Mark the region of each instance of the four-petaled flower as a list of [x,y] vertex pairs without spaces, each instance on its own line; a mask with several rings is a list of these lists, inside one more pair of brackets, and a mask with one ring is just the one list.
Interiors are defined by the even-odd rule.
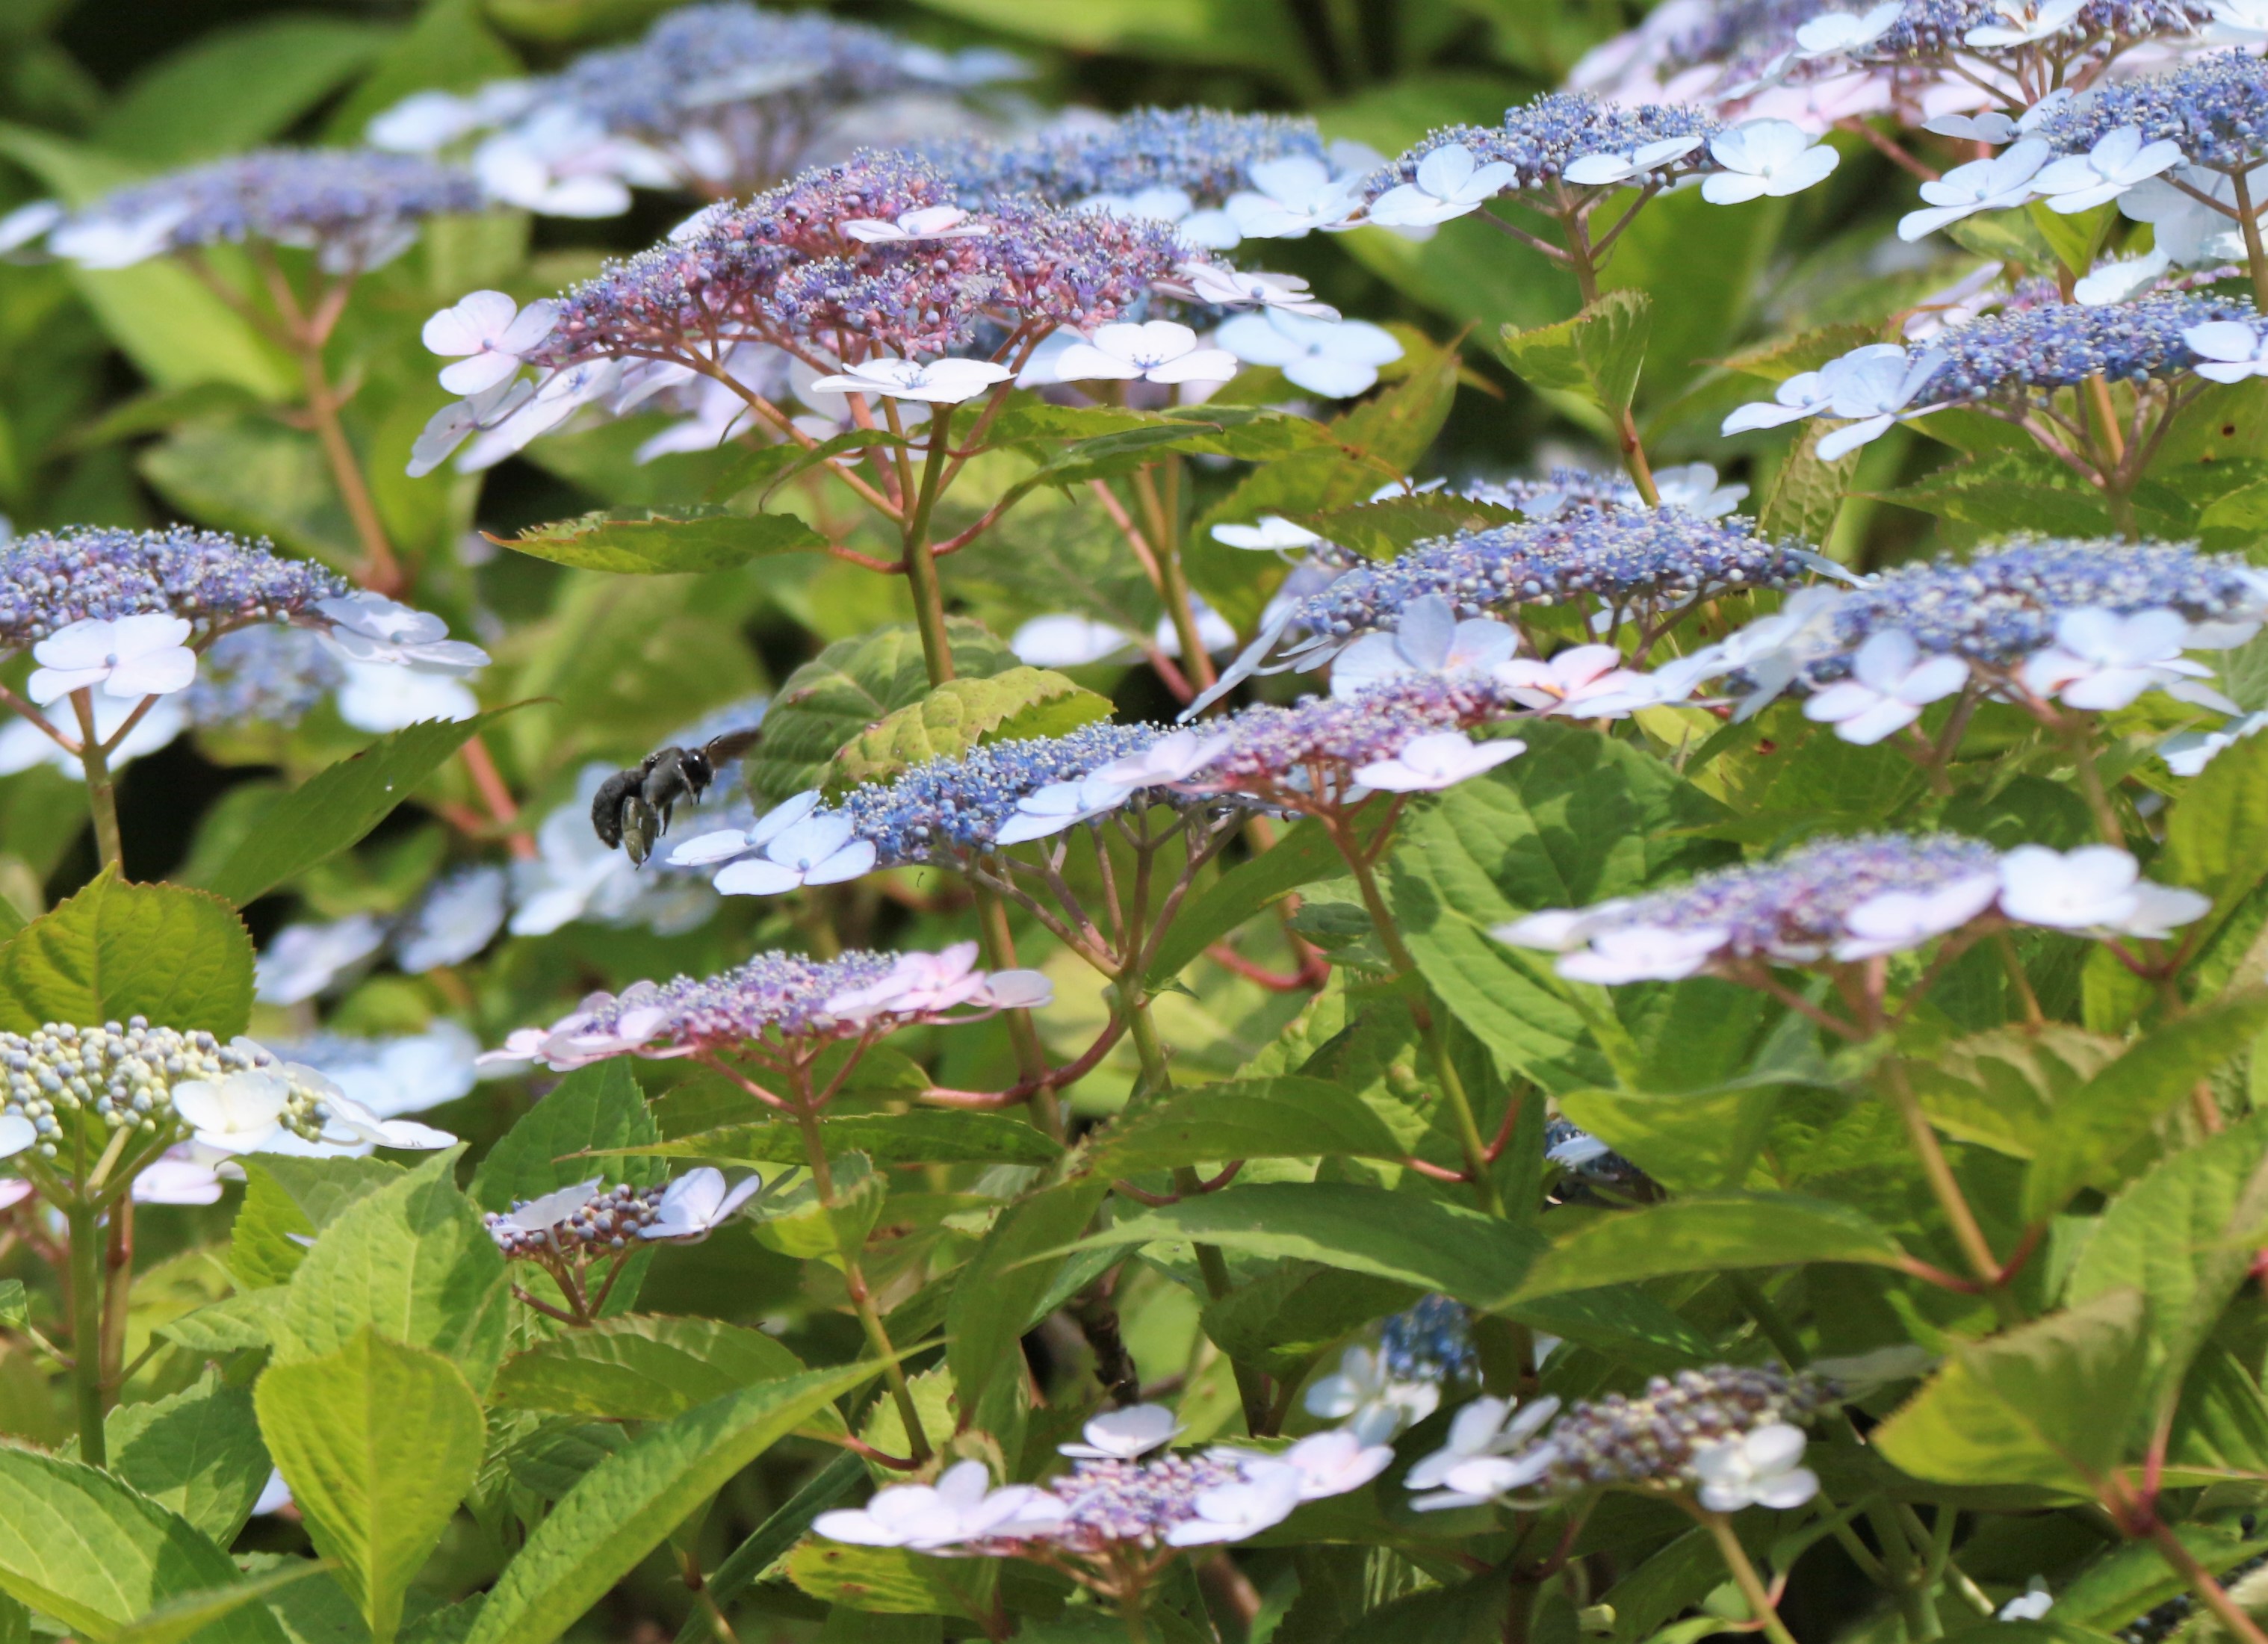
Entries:
[[702,1165],[673,1180],[664,1193],[652,1221],[638,1227],[638,1237],[649,1240],[696,1244],[730,1219],[762,1185],[762,1177],[753,1174],[728,1187],[721,1170]]
[[1507,687],[1515,699],[1545,715],[1562,714],[1578,717],[1617,718],[1664,700],[1658,683],[1646,674],[1623,667],[1621,652],[1612,645],[1591,644],[1568,648],[1547,662],[1519,657],[1498,664],[1493,671],[1495,680]]
[[1871,635],[1858,650],[1852,663],[1852,678],[1827,686],[1804,701],[1805,716],[1815,722],[1833,724],[1840,739],[1864,746],[1876,743],[1918,720],[1924,707],[1960,691],[1970,679],[1968,664],[1958,656],[1935,655],[1925,657],[1912,635],[1895,628]]
[[1450,143],[1430,150],[1418,164],[1413,181],[1391,187],[1372,202],[1366,214],[1371,223],[1387,227],[1429,227],[1477,210],[1491,198],[1520,180],[1517,168],[1501,160],[1482,164],[1467,146]]
[[1882,37],[1896,24],[1904,10],[1904,0],[1887,0],[1861,14],[1830,12],[1813,18],[1798,28],[1795,38],[1800,55],[1808,59],[1860,50]]
[[1303,1401],[1308,1413],[1326,1420],[1346,1421],[1347,1430],[1366,1444],[1382,1443],[1407,1427],[1422,1421],[1438,1407],[1440,1390],[1433,1382],[1400,1379],[1394,1376],[1381,1355],[1359,1345],[1344,1349],[1337,1372],[1317,1379],[1307,1390]]
[[827,1538],[855,1545],[932,1551],[983,1537],[1047,1506],[1046,1499],[1034,1486],[1014,1486],[991,1490],[989,1472],[983,1462],[961,1461],[945,1472],[933,1486],[913,1484],[891,1486],[877,1492],[864,1508],[828,1511],[813,1519],[813,1530]]
[[1336,175],[1322,158],[1293,154],[1255,164],[1248,169],[1254,189],[1234,193],[1225,202],[1224,209],[1243,237],[1254,239],[1298,239],[1318,228],[1329,230],[1349,226],[1360,201],[1361,173]]
[[1712,1512],[1728,1513],[1759,1505],[1778,1510],[1792,1509],[1811,1500],[1820,1488],[1816,1474],[1800,1465],[1808,1441],[1801,1429],[1786,1422],[1775,1422],[1695,1450],[1691,1464],[1701,1481],[1697,1494],[1701,1505]]
[[186,618],[150,612],[112,620],[85,619],[65,625],[33,647],[33,657],[40,665],[30,677],[26,690],[33,701],[43,706],[74,692],[99,686],[107,696],[129,699],[179,692],[194,683],[196,654],[186,645],[193,627]]
[[1058,1444],[1058,1453],[1075,1459],[1112,1459],[1131,1461],[1167,1443],[1185,1429],[1169,1406],[1145,1404],[1104,1413],[1087,1421],[1082,1430],[1082,1441]]
[[1703,145],[1704,136],[1695,134],[1649,143],[1627,152],[1600,152],[1580,156],[1565,165],[1562,174],[1567,181],[1584,186],[1606,186],[1628,182],[1671,165]]
[[2234,715],[2238,706],[2213,688],[2196,682],[2212,677],[2212,669],[2181,654],[2191,639],[2190,625],[2178,612],[2160,606],[2124,615],[2097,607],[2084,607],[2062,613],[2057,620],[2057,644],[2028,658],[2021,670],[2024,686],[2038,696],[2058,696],[2069,706],[2096,711],[2125,708],[2146,691],[2162,688],[2176,698]]
[[1941,355],[1930,350],[1910,363],[1887,355],[1875,355],[1852,363],[1832,377],[1827,415],[1855,420],[1820,438],[1815,449],[1821,460],[1830,461],[1881,436],[1909,409],[1914,400],[1942,363]]
[[1356,783],[1388,792],[1422,792],[1445,789],[1485,772],[1526,751],[1526,742],[1517,739],[1501,739],[1476,745],[1462,731],[1451,730],[1424,735],[1405,745],[1397,755],[1357,767],[1351,774]]
[[722,859],[720,849],[733,856],[755,852],[723,868],[713,882],[723,894],[776,895],[801,885],[834,884],[858,877],[873,869],[878,852],[871,840],[853,839],[854,826],[849,816],[815,813],[820,795],[809,790],[782,803],[733,845],[731,829],[696,837],[672,854],[674,865],[697,865]]
[[1981,211],[2005,209],[2022,204],[2034,195],[2034,179],[2049,159],[2051,149],[2043,140],[2027,137],[1993,157],[1955,167],[1940,179],[1921,183],[1918,192],[1929,207],[1904,215],[1897,228],[1901,239],[1915,241],[1939,229]]
[[1263,312],[1238,316],[1220,327],[1217,339],[1223,349],[1246,363],[1279,367],[1289,382],[1328,398],[1344,399],[1366,392],[1378,381],[1378,368],[1401,358],[1404,349],[1390,332],[1366,321],[1317,318],[1273,307]]
[[2001,912],[2021,922],[2058,929],[2107,932],[2154,939],[2197,919],[2211,909],[2210,900],[2196,892],[2141,880],[2138,863],[2130,853],[2109,845],[2085,846],[2063,854],[2045,846],[2027,844],[2008,851],[2000,861]]
[[970,212],[958,207],[941,205],[915,209],[900,215],[895,221],[872,218],[848,219],[840,225],[850,239],[870,244],[898,244],[918,241],[970,238],[989,235],[992,231],[990,224],[970,221]]
[[2268,339],[2257,326],[2238,320],[2217,320],[2190,327],[2183,333],[2183,341],[2204,360],[2192,368],[2198,376],[2225,384],[2268,374]]
[[239,1154],[257,1151],[280,1136],[291,1090],[289,1079],[280,1070],[270,1068],[231,1072],[216,1080],[190,1080],[176,1084],[171,1092],[174,1111],[192,1129],[195,1141],[220,1153]]
[[1501,1492],[1501,1487],[1473,1493],[1445,1486],[1457,1471],[1472,1462],[1508,1457],[1518,1451],[1559,1411],[1560,1400],[1550,1396],[1526,1403],[1485,1396],[1473,1400],[1456,1412],[1444,1447],[1418,1459],[1403,1478],[1406,1488],[1433,1493],[1413,1499],[1411,1505],[1423,1511],[1480,1505]]
[[1167,319],[1140,323],[1123,322],[1100,327],[1090,341],[1073,341],[1057,356],[1056,377],[1063,383],[1102,378],[1175,384],[1196,381],[1225,383],[1237,374],[1238,357],[1223,348],[1199,348],[1196,333],[1190,327]]
[[1970,29],[1962,37],[1965,44],[1983,50],[2034,45],[2063,31],[2077,16],[2088,0],[2046,0],[2036,5],[2029,0],[1996,0],[1995,10],[2007,20],[2004,24],[1984,24]]
[[556,325],[556,305],[546,298],[520,308],[506,292],[483,289],[433,314],[425,323],[421,336],[427,349],[441,356],[463,356],[439,372],[439,384],[453,393],[472,396],[493,390],[517,373],[526,354],[549,335]]
[[1835,170],[1840,156],[1825,143],[1815,143],[1799,126],[1780,119],[1754,121],[1714,136],[1709,142],[1710,153],[1725,170],[1707,176],[1702,183],[1703,198],[1715,204],[1740,203],[1764,196],[1786,196],[1815,186]]
[[446,624],[442,619],[364,590],[317,603],[316,610],[329,621],[320,635],[328,648],[350,664],[377,663],[455,674],[487,666],[490,659],[486,652],[470,642],[448,640]]
[[1832,950],[1835,958],[1848,962],[1910,949],[1969,923],[1992,906],[2001,887],[1997,874],[1986,872],[1965,877],[1929,892],[1894,891],[1881,892],[1852,906],[1843,919],[1848,934]]
[[2045,165],[2032,178],[2031,187],[2044,197],[2049,209],[2065,216],[2084,211],[2113,200],[2142,182],[2183,162],[2181,145],[2167,138],[2145,143],[2140,128],[2130,126],[2113,130],[2098,140],[2086,156],[2067,156]]
[[1177,283],[1165,289],[1205,305],[1221,306],[1253,306],[1329,319],[1340,318],[1336,310],[1313,296],[1304,277],[1272,272],[1240,270],[1208,262],[1187,262],[1177,267]]
[[948,357],[925,363],[885,356],[847,367],[843,372],[818,378],[812,385],[821,393],[858,393],[917,400],[936,404],[958,404],[971,399],[1013,376],[1008,367],[991,362]]
[[1483,672],[1511,660],[1518,643],[1517,631],[1491,618],[1458,620],[1447,600],[1438,595],[1425,595],[1407,604],[1395,629],[1366,635],[1339,652],[1333,663],[1331,686],[1334,696],[1349,696],[1383,681],[1411,675]]

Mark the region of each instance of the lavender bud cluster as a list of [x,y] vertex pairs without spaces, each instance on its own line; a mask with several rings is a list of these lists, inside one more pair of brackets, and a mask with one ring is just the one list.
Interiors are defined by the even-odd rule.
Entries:
[[1594,600],[1602,608],[1662,610],[1736,588],[1784,588],[1801,582],[1820,567],[1818,555],[1792,542],[1766,542],[1751,521],[1736,516],[1708,520],[1680,509],[1646,510],[1573,502],[1547,518],[1424,541],[1392,561],[1357,568],[1291,611],[1288,625],[1336,640],[1394,625],[1409,603],[1430,594],[1447,598],[1462,616],[1520,604],[1549,606],[1572,599]]
[[1467,148],[1482,165],[1501,162],[1519,174],[1507,191],[1550,195],[1575,186],[1564,183],[1562,174],[1571,162],[1595,153],[1630,154],[1653,144],[1686,138],[1696,139],[1691,150],[1630,180],[1630,186],[1661,184],[1715,168],[1705,140],[1727,128],[1725,121],[1698,108],[1651,104],[1620,107],[1580,92],[1550,92],[1507,110],[1499,127],[1455,126],[1435,129],[1365,180],[1363,196],[1373,201],[1392,187],[1415,182],[1420,163],[1435,149],[1456,144]]
[[236,156],[120,190],[71,215],[48,236],[57,253],[77,260],[114,264],[200,246],[254,240],[317,249],[327,269],[336,273],[378,265],[406,247],[422,219],[438,215],[475,212],[486,203],[480,184],[471,172],[423,158],[365,150],[274,149]]
[[1949,556],[1889,569],[1838,599],[1830,618],[1835,647],[1828,655],[1806,659],[1800,681],[1817,686],[1849,673],[1851,657],[1874,635],[1897,630],[1911,636],[1923,653],[1956,655],[1985,666],[2008,668],[2055,643],[2058,621],[2066,612],[2100,608],[2123,616],[2154,608],[2172,608],[2194,624],[2257,622],[2268,603],[2268,580],[2240,554],[2206,555],[2190,545],[2021,537],[1964,561]]
[[192,723],[210,726],[258,722],[288,728],[298,724],[327,693],[344,681],[345,672],[313,630],[268,625],[234,630],[222,635],[202,657],[196,679],[182,698]]
[[[1864,61],[1891,64],[1944,62],[1957,55],[1990,56],[1991,51],[1969,43],[1966,35],[1980,26],[2007,24],[2008,18],[1993,0],[1908,0],[1899,18],[1882,36],[1853,55]],[[2061,50],[2073,41],[2132,41],[2157,36],[2187,36],[2213,20],[2213,9],[2206,0],[2089,0],[2051,37]]]
[[557,1257],[571,1261],[593,1254],[622,1251],[655,1222],[666,1187],[660,1184],[642,1188],[624,1184],[608,1188],[593,1181],[513,1204],[509,1212],[488,1214],[483,1222],[505,1259],[541,1260]]
[[1390,679],[1351,696],[1309,699],[1290,707],[1257,703],[1219,721],[1218,731],[1228,738],[1226,747],[1183,785],[1209,794],[1248,789],[1276,792],[1303,786],[1311,770],[1322,767],[1327,774],[1395,759],[1416,739],[1438,732],[1468,730],[1521,712],[1521,705],[1507,689],[1482,676],[1440,674]]
[[1382,1366],[1393,1380],[1437,1383],[1470,1382],[1479,1374],[1479,1358],[1471,1336],[1471,1309],[1450,1297],[1432,1295],[1384,1321],[1378,1350]]
[[1651,1379],[1636,1399],[1617,1394],[1574,1405],[1559,1416],[1536,1447],[1550,1457],[1541,1481],[1544,1494],[1557,1495],[1609,1486],[1653,1484],[1683,1487],[1699,1482],[1692,1464],[1697,1450],[1778,1423],[1802,1426],[1837,1400],[1833,1383],[1811,1372],[1790,1375],[1779,1368],[1719,1365]]
[[[177,1122],[172,1104],[172,1087],[185,1081],[207,1081],[277,1065],[272,1055],[244,1040],[225,1046],[209,1032],[154,1026],[140,1016],[90,1027],[49,1023],[28,1035],[0,1031],[0,1074],[4,1074],[4,1097],[0,1097],[0,1116],[24,1119],[37,1132],[40,1153],[54,1158],[65,1119],[75,1115],[114,1132],[131,1128],[150,1135]],[[295,1088],[283,1122],[310,1140],[320,1132],[320,1095]]]
[[1046,1542],[1074,1553],[1100,1556],[1126,1545],[1150,1550],[1165,1545],[1173,1529],[1197,1519],[1197,1500],[1206,1493],[1244,1481],[1245,1472],[1235,1459],[1201,1453],[1167,1452],[1144,1462],[1113,1459],[1079,1460],[1072,1472],[1048,1481],[1042,1488],[1064,1503],[1064,1516],[1042,1532]]
[[246,623],[290,618],[350,591],[346,581],[318,565],[279,558],[264,541],[247,543],[227,534],[182,526],[151,532],[89,526],[27,535],[0,549],[0,648],[20,650],[77,620],[158,613],[184,617],[210,631]]
[[2070,99],[2043,114],[2031,133],[2063,152],[2087,152],[2101,137],[2123,128],[2138,128],[2144,142],[2173,140],[2191,165],[2232,172],[2257,164],[2268,149],[2268,65],[2243,51],[2229,51],[2194,59],[2166,73],[2103,85],[2082,98]]
[[553,1031],[594,1042],[617,1039],[656,1051],[742,1043],[767,1038],[831,1037],[847,1026],[828,1009],[828,1002],[845,992],[872,985],[890,972],[895,955],[855,950],[828,960],[771,950],[710,978],[680,976],[665,984],[636,982],[617,997],[601,996]]
[[1017,801],[1049,784],[1079,780],[1102,766],[1146,750],[1166,732],[1152,725],[1096,723],[1053,738],[1006,740],[980,745],[961,757],[934,760],[914,767],[888,783],[865,784],[844,797],[837,810],[853,821],[854,837],[873,843],[880,866],[948,860],[988,851],[998,829],[1017,812]]
[[968,140],[932,144],[925,151],[971,202],[1001,196],[1030,195],[1054,205],[1071,205],[1098,194],[1131,195],[1151,188],[1179,188],[1201,203],[1215,204],[1247,185],[1251,166],[1286,157],[1324,158],[1324,144],[1312,121],[1303,117],[1230,114],[1194,106],[1179,109],[1145,108],[1117,117],[1102,128],[1069,128],[1049,131],[1009,144]]

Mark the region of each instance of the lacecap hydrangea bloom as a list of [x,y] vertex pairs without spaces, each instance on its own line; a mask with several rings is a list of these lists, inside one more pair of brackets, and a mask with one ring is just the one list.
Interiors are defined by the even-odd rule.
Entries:
[[77,210],[14,215],[15,230],[0,233],[0,239],[22,244],[43,232],[48,248],[58,256],[89,268],[112,268],[205,246],[253,241],[312,249],[324,272],[348,275],[383,265],[409,247],[429,217],[480,211],[488,199],[470,172],[421,158],[364,150],[276,149],[236,156],[118,190]]
[[2092,846],[2066,854],[2033,845],[2002,853],[1983,841],[1955,836],[1885,834],[1813,842],[1775,860],[1705,872],[1685,885],[1578,909],[1546,909],[1497,928],[1493,935],[1509,944],[1558,952],[1558,972],[1573,980],[1610,985],[1714,974],[1742,978],[1759,965],[1849,965],[1909,950],[1963,928],[2022,924],[2107,937],[2162,938],[2205,913],[2210,904],[2196,892],[2144,881],[2131,854],[2112,846]]

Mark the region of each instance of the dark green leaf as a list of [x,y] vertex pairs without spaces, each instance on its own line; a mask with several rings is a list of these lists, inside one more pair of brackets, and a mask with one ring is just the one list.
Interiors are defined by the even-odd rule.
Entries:
[[512,1357],[500,1368],[490,1395],[494,1405],[622,1420],[665,1420],[736,1390],[799,1373],[804,1367],[792,1353],[760,1331],[705,1318],[629,1315],[569,1332]]
[[253,950],[249,934],[227,903],[210,894],[172,885],[129,884],[107,870],[78,892],[0,945],[0,1029],[28,1034],[47,1022],[88,1025],[140,1015],[167,1027],[210,1031],[225,1040],[245,1031],[252,1001]]
[[1129,1112],[1090,1143],[1090,1168],[1113,1176],[1134,1176],[1199,1161],[1333,1155],[1397,1159],[1409,1156],[1414,1137],[1403,1137],[1380,1112],[1341,1085],[1315,1079],[1289,1076],[1213,1083],[1174,1091]]
[[667,1167],[644,1159],[613,1170],[590,1158],[591,1153],[643,1149],[661,1140],[630,1061],[612,1058],[575,1070],[517,1121],[483,1159],[470,1185],[470,1196],[485,1211],[504,1212],[516,1203],[601,1175],[644,1186],[665,1178]]
[[1830,1201],[1783,1194],[1742,1193],[1696,1196],[1599,1219],[1557,1240],[1530,1268],[1518,1292],[1521,1300],[1675,1274],[1817,1262],[1850,1262],[1896,1266],[1904,1254],[1894,1238],[1856,1209]]
[[564,565],[616,574],[678,574],[730,569],[765,555],[823,550],[827,540],[792,515],[743,515],[721,507],[703,506],[673,510],[644,510],[609,515],[605,510],[524,531],[516,537],[492,539],[518,552]]
[[[1025,1120],[999,1114],[917,1108],[909,1112],[850,1115],[821,1120],[829,1156],[855,1150],[867,1155],[877,1164],[982,1163],[1050,1163],[1061,1156],[1061,1147]],[[594,1152],[700,1159],[723,1163],[800,1164],[806,1156],[799,1127],[789,1120],[766,1120],[721,1127],[637,1148],[601,1148]]]

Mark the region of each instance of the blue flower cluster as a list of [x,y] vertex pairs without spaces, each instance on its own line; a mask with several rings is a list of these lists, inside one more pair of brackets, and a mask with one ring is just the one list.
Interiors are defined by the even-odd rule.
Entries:
[[[1556,195],[1563,187],[1562,173],[1572,161],[1594,154],[1630,154],[1653,143],[1691,137],[1705,139],[1727,128],[1726,122],[1697,108],[1660,105],[1617,106],[1581,93],[1551,92],[1508,109],[1498,127],[1456,126],[1435,129],[1366,180],[1365,197],[1373,200],[1391,187],[1415,181],[1420,162],[1434,150],[1454,144],[1467,148],[1482,165],[1502,161],[1519,173],[1511,191]],[[1682,157],[1666,162],[1646,174],[1651,181],[1711,166],[1705,140]]]
[[[1967,42],[1966,35],[1981,26],[2007,24],[2009,19],[1994,0],[1908,0],[1901,16],[1885,34],[1856,55],[1865,60],[1886,62],[1941,62],[1957,55],[1989,55]],[[2073,40],[2137,40],[2157,36],[2187,36],[2213,20],[2213,9],[2206,0],[2088,0],[2055,36],[2060,48]]]
[[2128,304],[2099,307],[2064,304],[2007,310],[1941,331],[1925,346],[1909,349],[1910,361],[1933,351],[1942,361],[1914,397],[1923,406],[2028,397],[2032,392],[2073,388],[2094,376],[2139,383],[2173,376],[2193,367],[2201,357],[2183,339],[2184,331],[2212,321],[2234,320],[2259,327],[2263,322],[2249,304],[2169,292]]
[[1833,1383],[1810,1371],[1792,1376],[1776,1366],[1717,1365],[1650,1380],[1638,1398],[1616,1393],[1570,1406],[1534,1449],[1550,1460],[1542,1482],[1548,1495],[1605,1486],[1653,1484],[1690,1485],[1698,1480],[1692,1464],[1696,1453],[1715,1443],[1781,1422],[1803,1425],[1837,1399]]
[[1292,610],[1288,625],[1337,639],[1394,625],[1406,605],[1425,595],[1440,595],[1467,615],[1501,606],[1589,599],[1610,609],[1666,608],[1732,589],[1786,587],[1801,581],[1819,568],[1818,555],[1791,542],[1767,543],[1746,518],[1705,519],[1677,509],[1642,510],[1583,503],[1569,506],[1551,517],[1422,542],[1393,561],[1357,568]]
[[1229,114],[1197,107],[1177,109],[1144,108],[1116,118],[1101,128],[1084,127],[1047,131],[1012,143],[966,141],[935,143],[926,151],[971,201],[1005,195],[1032,195],[1056,205],[1071,204],[1097,194],[1131,194],[1153,187],[1182,189],[1200,203],[1216,203],[1248,184],[1250,166],[1292,155],[1322,159],[1325,147],[1312,121],[1298,116]]
[[677,977],[664,985],[640,981],[614,998],[599,998],[550,1031],[586,1044],[621,1036],[623,1048],[675,1049],[733,1046],[774,1037],[791,1039],[808,1035],[836,1036],[844,1025],[826,1009],[828,1002],[853,989],[871,985],[890,972],[897,955],[855,950],[828,960],[776,950],[761,953],[739,966],[708,978]]
[[1954,654],[1989,666],[2010,667],[2055,642],[2058,618],[2071,610],[2103,609],[2123,616],[2154,608],[2172,608],[2193,623],[2257,622],[2268,605],[2268,577],[2237,554],[2207,555],[2187,545],[2021,537],[1969,559],[1950,557],[1892,569],[1843,597],[1831,617],[1838,654],[1807,664],[1807,672],[1819,681],[1845,672],[1848,656],[1875,634],[1896,630],[1911,635],[1925,654]]
[[247,544],[230,535],[180,525],[158,532],[91,526],[29,534],[0,549],[0,650],[22,650],[74,621],[158,613],[188,618],[208,630],[291,616],[349,591],[345,580],[318,565],[280,558],[263,541]]
[[191,722],[201,726],[256,722],[287,727],[296,725],[328,692],[344,681],[345,672],[314,632],[303,628],[264,625],[231,631],[218,639],[202,657],[196,678],[182,699]]
[[890,782],[865,784],[850,793],[836,810],[852,819],[856,837],[873,843],[881,866],[946,859],[990,849],[996,832],[1017,811],[1017,801],[1049,784],[1079,780],[1101,767],[1145,750],[1167,733],[1153,725],[1096,723],[1053,738],[1006,740],[983,745],[957,758],[934,760],[914,767]]
[[1476,674],[1434,674],[1388,679],[1351,696],[1307,699],[1290,707],[1255,703],[1218,722],[1214,729],[1229,738],[1226,748],[1191,778],[1189,785],[1216,792],[1257,790],[1275,793],[1303,786],[1310,773],[1320,767],[1327,774],[1399,757],[1415,739],[1439,732],[1464,730],[1521,712],[1521,705],[1506,688]]
[[1449,1296],[1431,1295],[1385,1320],[1381,1337],[1380,1355],[1384,1369],[1395,1380],[1435,1383],[1470,1382],[1479,1375],[1479,1358],[1471,1336],[1471,1309]]
[[2169,72],[2105,85],[2046,113],[2032,133],[2062,151],[2084,153],[2109,132],[2129,127],[2139,128],[2144,141],[2172,140],[2192,165],[2230,172],[2257,165],[2268,151],[2268,62],[2239,50],[2198,58]]

